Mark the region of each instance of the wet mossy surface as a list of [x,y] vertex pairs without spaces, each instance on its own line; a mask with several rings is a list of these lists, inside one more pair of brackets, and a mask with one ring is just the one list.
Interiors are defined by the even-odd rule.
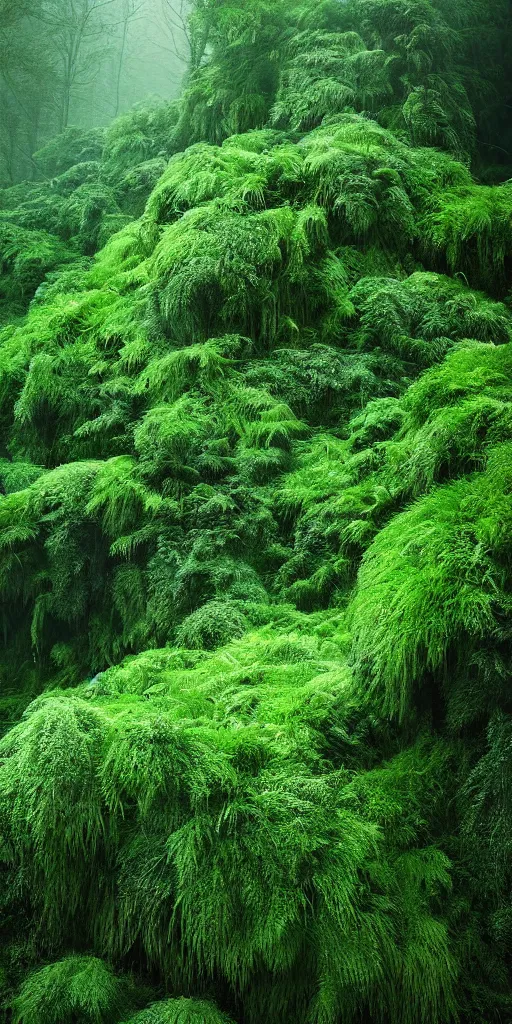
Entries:
[[255,1],[195,5],[190,29],[198,49],[208,27],[208,48],[177,102],[139,108],[97,131],[67,130],[35,155],[45,177],[0,189],[0,613],[2,617],[0,791],[2,1019],[13,1024],[401,1024],[505,1024],[512,1021],[510,884],[512,817],[512,370],[511,341],[512,189],[506,170],[509,26],[505,4],[448,4],[441,0],[364,0],[296,6]]

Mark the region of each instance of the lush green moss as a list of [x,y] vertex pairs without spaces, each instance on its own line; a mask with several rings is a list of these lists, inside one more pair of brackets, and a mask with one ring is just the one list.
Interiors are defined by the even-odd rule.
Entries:
[[6,1019],[25,1024],[356,1024],[363,1019],[388,1024],[502,1024],[512,1021],[510,875],[512,412],[510,278],[510,188],[504,170],[478,185],[469,167],[482,169],[486,147],[504,144],[506,10],[501,0],[465,7],[442,0],[349,0],[345,3],[237,2],[193,5],[191,69],[179,102],[140,107],[96,133],[69,129],[36,155],[45,178],[0,190],[0,295],[5,301],[0,338],[0,611],[2,627],[0,726],[1,923],[0,968]]

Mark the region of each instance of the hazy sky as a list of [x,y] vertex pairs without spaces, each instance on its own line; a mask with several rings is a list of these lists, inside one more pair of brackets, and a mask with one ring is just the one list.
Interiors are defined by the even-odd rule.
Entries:
[[[149,97],[172,98],[178,96],[186,64],[176,54],[176,49],[186,55],[186,38],[177,30],[173,39],[170,34],[162,13],[162,0],[141,0],[140,7],[129,26],[124,63],[121,79],[121,112]],[[118,57],[114,47],[111,55],[106,56],[103,69],[88,87],[76,92],[71,107],[70,123],[97,124],[109,121],[113,115],[114,91],[111,84],[117,75]],[[115,32],[121,30],[113,29],[113,41]]]

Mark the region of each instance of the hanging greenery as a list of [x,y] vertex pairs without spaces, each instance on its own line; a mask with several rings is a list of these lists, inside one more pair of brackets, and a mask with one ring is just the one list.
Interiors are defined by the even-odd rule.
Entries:
[[2,630],[0,717],[0,1020],[20,1024],[505,1024],[512,1022],[511,788],[512,496],[512,188],[508,179],[511,36],[505,1],[357,0],[295,3],[291,0],[195,0],[189,13],[190,69],[179,101],[138,107],[97,131],[68,128],[36,154],[39,174],[0,190],[0,610]]

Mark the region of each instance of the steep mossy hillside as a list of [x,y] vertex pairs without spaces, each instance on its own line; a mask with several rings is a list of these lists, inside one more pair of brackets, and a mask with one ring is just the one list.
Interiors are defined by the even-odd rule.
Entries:
[[195,4],[191,13],[192,67],[181,101],[137,109],[96,133],[70,129],[35,155],[39,179],[0,189],[0,608],[2,623],[0,720],[1,1018],[10,1024],[501,1024],[512,1022],[512,689],[512,310],[512,186],[509,174],[510,27],[506,3],[450,5],[442,0],[352,0],[304,5],[243,1]]

